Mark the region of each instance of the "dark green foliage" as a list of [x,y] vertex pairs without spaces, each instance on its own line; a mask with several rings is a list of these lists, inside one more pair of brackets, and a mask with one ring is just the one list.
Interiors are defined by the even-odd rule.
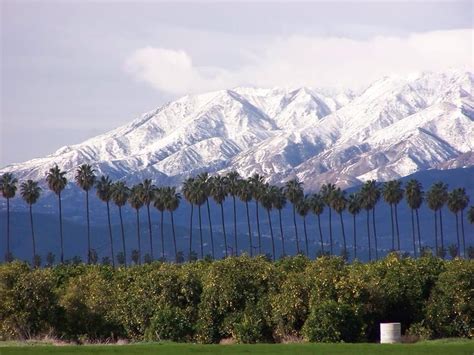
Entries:
[[216,343],[229,337],[240,343],[279,342],[289,338],[304,337],[311,341],[377,341],[380,321],[402,322],[402,332],[421,339],[453,336],[472,337],[473,322],[472,291],[474,287],[474,262],[465,259],[443,260],[430,255],[416,259],[394,253],[381,260],[366,264],[355,261],[350,265],[343,258],[323,256],[313,261],[304,256],[288,257],[273,263],[263,256],[251,259],[247,256],[231,257],[221,260],[196,261],[179,264],[155,262],[125,268],[106,265],[66,264],[39,269],[20,262],[0,265],[0,339],[18,339],[49,334],[65,339],[96,341],[122,337],[134,340],[165,340]]
[[51,270],[47,269],[42,269],[30,270],[26,263],[15,262],[8,264],[3,264],[0,270],[0,340],[14,338],[25,339],[40,333],[44,332],[55,325],[59,310],[57,294],[55,292],[55,284],[54,276]]
[[363,323],[362,319],[353,308],[348,305],[334,301],[325,301],[312,309],[308,318],[303,327],[302,332],[306,340],[313,342],[355,342],[359,340],[361,336],[363,328]]
[[193,333],[193,325],[192,321],[186,313],[186,312],[177,307],[166,307],[156,311],[154,316],[151,320],[150,325],[145,332],[145,339],[148,341],[160,341],[164,340],[179,341],[185,341],[190,339]]
[[472,338],[474,335],[474,306],[473,302],[474,278],[474,262],[456,259],[451,262],[446,264],[446,271],[440,274],[432,293],[427,306],[427,322],[433,332],[435,337],[467,337]]

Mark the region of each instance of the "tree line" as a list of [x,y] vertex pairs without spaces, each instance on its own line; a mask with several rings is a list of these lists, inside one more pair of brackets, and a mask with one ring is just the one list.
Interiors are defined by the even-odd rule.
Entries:
[[[238,256],[239,252],[236,199],[245,204],[249,248],[248,255],[268,253],[276,260],[275,246],[277,242],[271,217],[272,210],[278,212],[278,235],[282,253],[286,256],[286,241],[282,220],[282,211],[287,203],[291,203],[296,251],[309,256],[308,236],[305,219],[311,213],[317,217],[319,236],[319,246],[318,255],[334,255],[333,211],[338,216],[342,238],[342,256],[348,258],[350,254],[343,217],[345,210],[352,216],[352,255],[356,260],[359,242],[356,220],[356,216],[366,210],[366,234],[369,260],[378,259],[378,242],[375,218],[377,205],[382,199],[390,206],[392,251],[401,251],[398,207],[404,198],[411,211],[411,228],[413,256],[421,255],[424,251],[420,229],[419,211],[424,202],[434,214],[434,253],[443,258],[446,253],[442,209],[446,205],[456,218],[456,244],[450,245],[448,249],[452,257],[467,255],[464,225],[464,212],[470,203],[464,187],[448,191],[448,185],[442,182],[436,182],[425,192],[420,182],[414,179],[410,180],[404,185],[398,179],[379,184],[374,180],[369,180],[357,191],[350,194],[331,183],[323,184],[317,193],[305,194],[302,182],[292,178],[281,187],[265,183],[264,177],[258,174],[245,179],[234,171],[221,175],[212,176],[205,172],[184,181],[180,193],[176,186],[155,186],[150,178],[129,188],[124,181],[113,181],[106,175],[98,177],[90,164],[83,164],[77,168],[74,181],[84,191],[87,228],[87,260],[88,264],[97,262],[97,253],[91,248],[89,194],[95,187],[96,195],[106,205],[111,258],[105,258],[115,266],[115,259],[120,264],[127,265],[127,252],[122,212],[123,207],[128,203],[136,212],[136,221],[138,250],[132,250],[132,259],[136,264],[155,260],[150,205],[160,213],[160,231],[161,260],[165,259],[164,213],[168,211],[171,224],[173,248],[176,263],[184,260],[183,252],[178,250],[174,219],[174,213],[180,205],[183,196],[190,207],[188,259],[204,258],[204,246],[202,226],[202,208],[206,208],[210,233],[211,257],[215,258],[215,240],[209,200],[213,199],[219,207],[224,246],[224,256]],[[61,194],[68,182],[65,172],[56,165],[47,172],[46,180],[47,186],[58,197],[60,257],[60,262],[64,263],[62,203]],[[38,267],[42,259],[36,253],[33,207],[40,197],[42,190],[37,181],[28,180],[20,183],[20,195],[29,207],[33,253],[32,264]],[[19,181],[10,173],[4,173],[0,180],[0,189],[7,202],[7,235],[5,261],[13,260],[10,248],[10,199],[15,197]],[[110,206],[111,202],[117,207],[119,215],[122,250],[115,256],[112,232]],[[148,223],[149,253],[142,257],[140,214],[141,208],[146,208]],[[271,252],[262,250],[261,225],[259,211],[262,207],[265,212],[271,238]],[[229,228],[225,221],[224,201],[228,198],[232,199],[233,233],[228,236]],[[329,235],[329,250],[326,250],[321,226],[321,214],[328,209]],[[196,208],[198,216],[199,232],[199,255],[192,249],[193,235],[193,219]],[[255,244],[250,221],[249,205],[255,203],[257,239]],[[296,219],[297,214],[303,218],[303,239],[298,229]],[[468,221],[474,224],[474,205],[467,212]],[[47,257],[49,265],[55,262],[51,252]],[[433,242],[424,240],[425,244]]]
[[417,258],[406,257],[394,252],[372,263],[347,262],[341,257],[322,256],[312,260],[303,255],[282,258],[274,262],[263,256],[251,257],[247,255],[216,260],[203,260],[180,264],[160,262],[125,268],[114,268],[110,265],[58,265],[42,268],[32,268],[25,262],[16,261],[0,265],[0,340],[55,338],[82,343],[111,343],[123,338],[133,341],[163,341],[213,343],[232,340],[239,343],[304,341],[317,342],[371,342],[379,340],[379,323],[384,322],[400,322],[407,341],[454,337],[472,338],[474,326],[474,309],[472,301],[474,262],[460,258],[446,260],[430,255]]

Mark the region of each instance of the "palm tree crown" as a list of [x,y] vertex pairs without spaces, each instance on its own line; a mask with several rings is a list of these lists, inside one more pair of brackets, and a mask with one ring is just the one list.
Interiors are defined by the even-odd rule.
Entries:
[[7,173],[3,174],[0,180],[0,191],[2,192],[2,196],[7,199],[13,198],[14,197],[17,190],[17,186],[18,180],[14,177],[12,173]]
[[50,169],[47,175],[46,179],[49,189],[53,191],[55,194],[59,195],[63,189],[64,189],[67,184],[67,178],[65,177],[66,173],[65,171],[61,171],[57,165],[54,166],[54,167]]
[[99,199],[104,202],[109,202],[111,199],[112,190],[113,184],[111,179],[107,176],[102,175],[97,181],[95,186],[96,188],[96,194]]
[[40,196],[42,189],[38,186],[38,182],[37,182],[30,179],[25,182],[22,182],[20,186],[20,193],[25,202],[30,205],[36,203]]
[[79,187],[86,191],[90,190],[94,185],[96,177],[94,173],[94,170],[91,165],[87,164],[82,164],[77,170],[76,172],[75,179],[76,182]]

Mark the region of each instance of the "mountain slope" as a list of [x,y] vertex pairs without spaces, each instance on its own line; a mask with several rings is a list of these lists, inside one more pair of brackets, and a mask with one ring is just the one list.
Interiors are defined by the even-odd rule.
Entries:
[[212,172],[236,170],[245,177],[256,172],[264,174],[272,183],[280,183],[291,177],[297,176],[310,188],[316,188],[325,181],[333,181],[345,187],[354,185],[371,178],[382,180],[397,178],[426,169],[458,166],[455,162],[458,157],[465,166],[473,165],[474,135],[474,101],[472,93],[473,73],[453,70],[440,73],[424,73],[403,77],[386,77],[374,83],[357,95],[352,92],[335,92],[307,88],[287,89],[263,89],[239,88],[183,97],[146,114],[126,125],[77,145],[64,147],[49,156],[5,167],[0,172],[11,171],[20,179],[32,178],[41,181],[50,167],[56,163],[72,178],[77,165],[84,163],[91,163],[99,174],[108,174],[115,179],[126,178],[130,183],[146,177],[153,177],[157,183],[179,183],[184,177],[205,170]]

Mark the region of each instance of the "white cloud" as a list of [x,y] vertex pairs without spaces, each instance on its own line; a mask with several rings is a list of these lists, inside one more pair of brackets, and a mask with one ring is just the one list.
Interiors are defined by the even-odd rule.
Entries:
[[[157,89],[174,94],[185,94],[245,85],[252,85],[265,87],[278,86],[334,86],[355,87],[365,85],[385,75],[399,74],[404,75],[417,71],[435,71],[462,67],[473,68],[473,47],[474,29],[457,30],[417,33],[402,37],[377,36],[367,40],[359,40],[337,37],[312,37],[299,35],[275,38],[260,45],[251,60],[234,69],[197,66],[193,64],[191,56],[183,50],[176,50],[148,47],[136,50],[126,61],[124,68],[137,79],[148,83]],[[256,48],[255,43],[249,43],[249,48]],[[243,52],[251,49],[242,48]]]

